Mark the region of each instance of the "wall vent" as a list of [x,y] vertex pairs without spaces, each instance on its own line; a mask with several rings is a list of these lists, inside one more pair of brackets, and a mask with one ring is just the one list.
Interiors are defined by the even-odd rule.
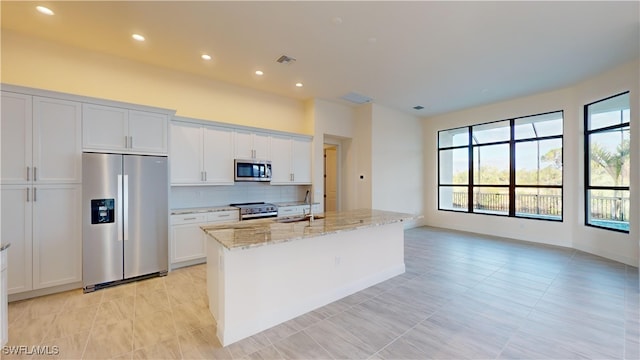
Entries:
[[296,59],[292,57],[286,55],[282,55],[275,61],[282,64],[290,64],[296,61]]
[[362,104],[371,102],[373,99],[364,95],[353,92],[349,92],[351,93],[346,94],[341,97],[341,99],[357,104]]

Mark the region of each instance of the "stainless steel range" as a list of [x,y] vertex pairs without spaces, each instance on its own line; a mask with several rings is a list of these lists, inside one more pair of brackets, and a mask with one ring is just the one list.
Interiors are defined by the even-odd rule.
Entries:
[[240,220],[245,220],[262,218],[275,217],[278,215],[278,210],[276,205],[268,203],[260,202],[254,202],[252,203],[244,203],[230,204],[230,206],[238,207],[240,211]]

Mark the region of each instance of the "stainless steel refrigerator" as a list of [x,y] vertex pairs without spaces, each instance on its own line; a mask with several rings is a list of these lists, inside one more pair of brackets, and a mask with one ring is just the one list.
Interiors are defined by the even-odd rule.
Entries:
[[166,275],[168,268],[168,171],[167,157],[97,153],[83,153],[82,158],[83,184],[83,288],[86,293],[105,287],[153,276]]

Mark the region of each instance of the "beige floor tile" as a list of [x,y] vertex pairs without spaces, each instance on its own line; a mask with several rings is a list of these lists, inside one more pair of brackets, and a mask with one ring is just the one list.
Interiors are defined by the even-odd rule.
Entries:
[[134,334],[134,350],[150,347],[162,341],[174,338],[176,335],[175,325],[171,311],[161,310],[160,311],[139,317],[135,317],[133,329]]
[[26,317],[33,319],[39,317],[57,313],[62,311],[66,302],[71,295],[70,292],[64,292],[56,294],[50,295],[35,298],[30,300],[30,304],[26,310]]
[[95,321],[96,326],[101,326],[114,324],[126,320],[133,320],[135,307],[135,296],[127,296],[125,297],[119,297],[109,301],[103,301],[98,308]]
[[92,326],[99,306],[98,304],[82,308],[75,308],[58,313],[55,319],[52,323],[49,331],[46,336],[46,339],[57,339],[66,337],[76,333],[88,333]]
[[156,277],[139,281],[135,283],[136,285],[136,291],[137,295],[142,293],[149,292],[157,290],[165,290],[165,276],[162,277]]
[[209,311],[206,290],[206,265],[198,265],[174,271],[165,276],[83,294],[81,289],[9,304],[9,345],[58,347],[59,354],[46,356],[2,354],[2,359],[92,359],[279,359],[287,358],[380,359],[450,359],[575,358],[638,359],[640,343],[640,299],[637,268],[573,250],[424,227],[405,231],[405,255],[406,273],[226,347],[221,346],[216,336],[216,325]]
[[272,345],[268,338],[262,333],[260,333],[239,341],[232,344],[228,346],[228,350],[229,350],[234,359],[239,359],[251,354],[255,353]]
[[28,307],[29,307],[34,300],[24,300],[20,301],[12,302],[8,304],[8,324],[11,325],[15,323],[21,319],[21,318],[26,317]]
[[161,310],[170,311],[169,299],[166,290],[164,288],[148,291],[141,291],[138,289],[135,299],[135,316],[138,317],[149,315]]
[[57,349],[57,353],[53,355],[44,357],[48,359],[62,359],[66,360],[73,359],[81,359],[89,337],[89,330],[62,337],[43,341],[43,346],[48,346],[52,349]]
[[133,359],[137,360],[176,359],[182,359],[182,355],[180,350],[180,346],[177,337],[174,337],[169,339],[161,341],[149,347],[136,350],[133,353]]
[[103,292],[102,298],[102,302],[106,302],[114,300],[119,298],[131,296],[136,296],[136,283],[127,283],[129,284],[124,284],[104,289],[97,291]]
[[85,359],[107,359],[133,352],[133,320],[122,320],[112,324],[98,326],[94,326],[91,331],[83,357]]
[[173,316],[177,332],[187,332],[209,326],[215,326],[216,323],[208,307],[200,301],[190,303],[186,303],[175,305],[172,309]]
[[19,346],[32,346],[40,344],[50,330],[51,326],[56,318],[57,314],[53,313],[53,314],[44,315],[34,318],[26,318],[16,322],[12,325],[9,331],[8,341],[7,345],[12,346],[12,345]]
[[167,284],[167,292],[171,306],[182,304],[191,303],[197,301],[201,301],[208,302],[208,300],[203,297],[203,292],[199,290],[196,286],[189,282],[190,283],[183,283],[172,285],[171,286]]
[[232,356],[228,348],[222,347],[216,336],[216,326],[210,326],[189,332],[180,333],[178,336],[182,353],[184,359],[232,359]]
[[84,294],[82,289],[77,289],[69,292],[69,296],[64,306],[64,310],[68,310],[87,307],[100,304],[102,300],[103,292],[99,291]]

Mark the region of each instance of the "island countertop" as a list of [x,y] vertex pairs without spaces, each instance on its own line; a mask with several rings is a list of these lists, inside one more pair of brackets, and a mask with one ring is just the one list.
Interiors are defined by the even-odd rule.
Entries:
[[371,209],[359,209],[350,211],[326,212],[319,219],[284,223],[274,218],[255,220],[248,220],[239,222],[205,226],[201,227],[208,235],[229,250],[246,249],[266,245],[319,236],[364,228],[417,219],[423,216]]

